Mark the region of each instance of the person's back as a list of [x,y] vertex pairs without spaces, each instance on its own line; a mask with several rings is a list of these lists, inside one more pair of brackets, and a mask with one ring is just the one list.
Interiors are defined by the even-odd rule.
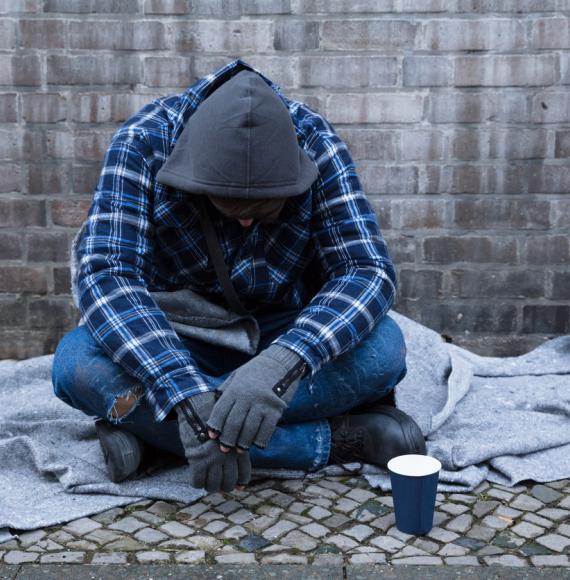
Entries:
[[[54,371],[55,393],[75,406],[106,419],[107,455],[114,430],[136,435],[144,441],[186,456],[192,470],[191,484],[213,490],[247,482],[250,465],[315,469],[331,461],[357,460],[385,464],[395,453],[425,451],[425,442],[413,420],[393,407],[378,405],[372,413],[353,412],[342,420],[327,420],[391,393],[405,374],[405,345],[395,322],[386,315],[394,300],[397,278],[375,215],[361,187],[347,147],[324,118],[305,105],[285,98],[274,84],[239,59],[199,81],[181,95],[155,100],[129,120],[116,134],[108,150],[89,214],[74,247],[73,293],[81,313],[80,329],[113,379],[114,391],[91,385],[89,391],[102,393],[98,401],[76,395],[81,389],[67,373]],[[152,293],[191,291],[224,308],[226,295],[210,256],[201,221],[209,214],[235,294],[259,325],[261,337],[255,352],[248,353],[176,334],[171,317],[158,307]],[[55,358],[57,363],[71,338],[64,337]],[[359,445],[346,446],[358,432]]]

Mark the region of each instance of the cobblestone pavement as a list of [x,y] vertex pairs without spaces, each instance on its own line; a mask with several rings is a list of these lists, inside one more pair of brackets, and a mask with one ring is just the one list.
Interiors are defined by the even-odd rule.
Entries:
[[437,494],[434,527],[424,536],[407,535],[396,528],[391,495],[371,488],[363,478],[347,477],[322,479],[258,481],[243,492],[210,495],[193,504],[145,500],[55,527],[20,533],[17,539],[0,545],[0,562],[4,564],[50,563],[99,564],[298,564],[318,566],[360,565],[364,564],[535,567],[563,567],[570,572],[570,479],[542,484],[530,481],[511,488],[484,482],[470,493],[441,493]]

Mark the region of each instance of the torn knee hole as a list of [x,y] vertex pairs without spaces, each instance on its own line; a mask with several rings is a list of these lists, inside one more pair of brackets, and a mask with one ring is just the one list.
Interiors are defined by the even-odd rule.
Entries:
[[137,397],[134,393],[130,392],[126,396],[122,397],[117,397],[114,404],[112,409],[111,414],[113,418],[118,418],[122,417],[126,414],[133,409],[137,401]]

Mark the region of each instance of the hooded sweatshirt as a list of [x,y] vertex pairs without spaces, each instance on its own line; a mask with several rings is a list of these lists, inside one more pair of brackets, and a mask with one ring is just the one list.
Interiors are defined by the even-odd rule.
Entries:
[[114,135],[105,157],[88,216],[76,238],[72,258],[72,294],[81,314],[80,325],[85,325],[106,354],[132,376],[141,381],[156,421],[162,421],[178,401],[213,388],[199,369],[186,345],[182,342],[149,292],[189,288],[222,304],[223,292],[209,256],[194,196],[189,192],[159,183],[155,177],[172,152],[186,124],[206,98],[241,70],[255,71],[279,97],[290,114],[299,146],[317,164],[318,176],[306,191],[288,198],[277,219],[265,225],[260,220],[247,229],[218,211],[212,222],[220,243],[233,285],[246,308],[299,309],[300,313],[290,329],[273,341],[297,353],[309,364],[311,381],[322,366],[357,345],[389,310],[395,297],[396,276],[376,216],[364,193],[347,147],[324,117],[302,103],[285,97],[278,86],[239,58],[193,84],[183,93],[154,100],[129,119]]

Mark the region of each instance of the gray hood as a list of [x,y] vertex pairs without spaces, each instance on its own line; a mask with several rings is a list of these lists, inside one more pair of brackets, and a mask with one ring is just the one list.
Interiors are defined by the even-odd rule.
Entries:
[[236,198],[251,199],[287,197],[302,194],[311,186],[318,176],[318,169],[315,163],[298,143],[295,129],[289,111],[281,99],[257,72],[243,70],[223,84],[204,100],[188,120],[171,154],[157,174],[157,182],[192,193]]

